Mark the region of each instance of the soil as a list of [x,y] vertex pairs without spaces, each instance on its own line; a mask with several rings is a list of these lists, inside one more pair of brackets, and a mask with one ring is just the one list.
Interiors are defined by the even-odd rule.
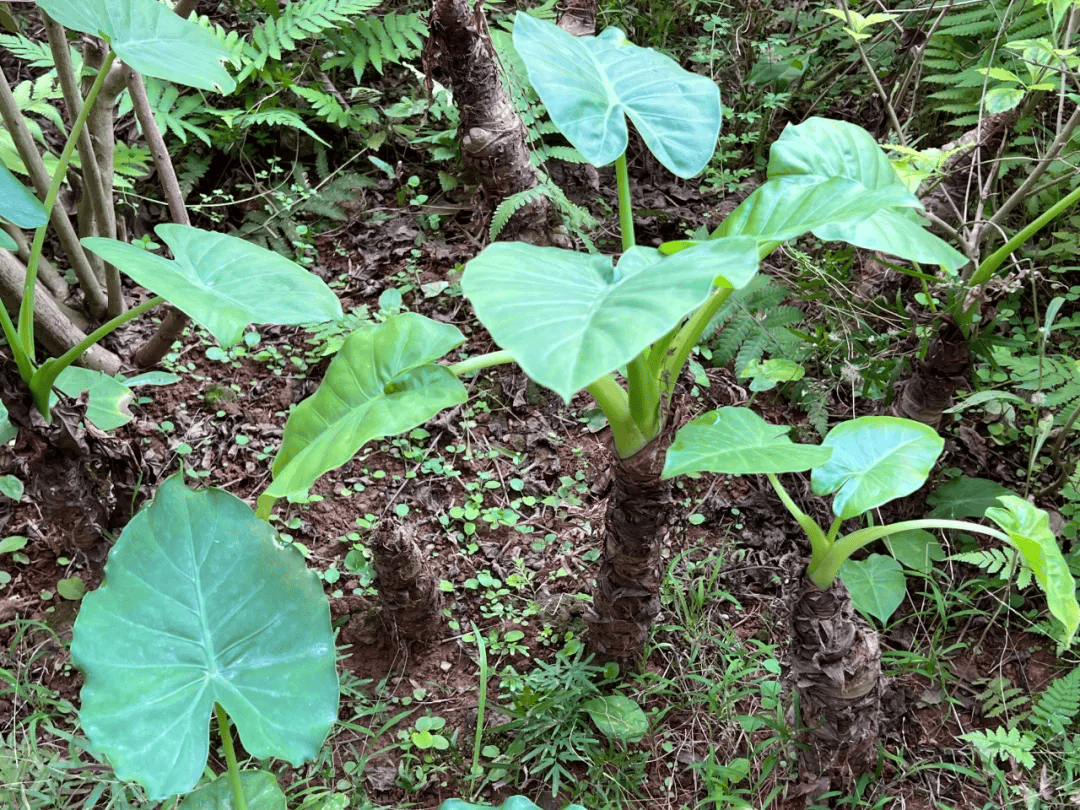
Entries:
[[[509,367],[499,367],[470,380],[470,403],[438,416],[411,438],[373,443],[348,464],[318,480],[308,505],[278,504],[279,528],[324,578],[348,689],[340,717],[350,723],[331,738],[334,783],[361,786],[376,805],[434,807],[447,798],[466,795],[466,763],[409,792],[399,784],[395,726],[373,737],[357,733],[373,701],[404,706],[421,692],[447,724],[444,734],[471,741],[477,714],[477,647],[462,640],[471,623],[502,634],[520,625],[492,613],[480,589],[466,586],[487,571],[505,581],[519,564],[531,574],[531,591],[518,600],[538,610],[521,652],[493,656],[492,673],[510,665],[522,672],[551,657],[556,647],[542,645],[537,630],[543,621],[562,631],[581,626],[574,595],[591,593],[610,462],[604,434],[590,424],[588,398],[578,395],[568,407]],[[107,435],[80,423],[81,403],[69,403],[57,425],[46,426],[27,409],[12,368],[4,368],[3,398],[21,428],[17,443],[0,449],[0,475],[14,474],[28,486],[21,503],[0,499],[2,536],[27,536],[24,561],[0,555],[0,567],[13,577],[0,593],[0,666],[76,705],[81,681],[64,648],[79,604],[58,594],[58,581],[78,576],[89,590],[98,587],[112,538],[163,478],[185,467],[193,485],[213,484],[252,503],[269,481],[269,466],[289,408],[313,392],[328,360],[311,355],[310,333],[292,328],[258,327],[258,345],[222,361],[202,332],[190,331],[168,359],[168,368],[184,371],[173,385],[140,388],[131,423]],[[942,647],[982,636],[981,647],[937,662],[949,675],[945,694],[935,672],[905,674],[887,682],[878,771],[866,791],[891,807],[982,807],[990,799],[959,771],[905,772],[903,763],[926,760],[971,766],[958,733],[998,724],[982,717],[976,695],[985,679],[1002,676],[1035,692],[1056,674],[1056,660],[1042,638],[975,623],[941,639]],[[768,489],[753,479],[704,478],[680,482],[664,564],[693,562],[722,554],[723,565],[707,608],[711,620],[728,622],[749,650],[788,642],[787,614],[808,554],[801,532]],[[425,297],[425,284],[455,281],[452,269],[478,251],[479,224],[465,219],[435,235],[423,230],[409,213],[375,223],[362,221],[323,239],[317,273],[337,286],[343,307],[376,310],[386,289],[407,287],[405,305],[430,317],[453,323],[469,334],[469,355],[493,349],[486,335],[473,328],[465,299],[447,294]],[[720,744],[726,761],[747,755],[767,729],[723,741],[694,736],[698,719],[660,693],[640,696],[654,732],[628,749],[646,760],[647,783],[628,787],[625,804],[671,808],[705,806],[708,796],[692,765],[702,762],[709,743]],[[437,580],[453,584],[435,632],[393,634],[380,619],[378,598],[355,554],[376,521],[404,523]],[[492,505],[504,505],[512,478],[520,494],[540,499],[563,490],[553,506],[537,506],[521,520],[533,533],[478,522],[475,539],[456,540],[460,524],[443,525],[452,507],[463,505],[473,482],[499,481]],[[657,243],[709,222],[714,210],[683,184],[643,185],[641,207],[655,211],[641,222],[640,243]],[[716,406],[745,404],[750,395],[725,369],[711,369],[709,388],[680,392],[675,411],[690,416]],[[660,616],[644,671],[656,674],[675,669],[692,645]],[[913,618],[894,624],[881,640],[885,650],[907,650],[922,632],[923,597],[914,597],[897,612]],[[763,785],[781,809],[807,806],[794,766],[781,763]],[[29,706],[0,698],[0,733],[26,733]],[[145,319],[116,335],[110,347],[128,357],[153,328]],[[487,800],[521,792],[552,806],[536,779],[497,786]],[[756,400],[773,422],[805,419],[785,402]],[[950,464],[976,470],[978,462],[962,444],[950,443]],[[308,357],[307,369],[255,358],[271,348],[284,357]],[[760,696],[748,695],[729,711],[751,714],[760,709]],[[642,184],[657,176],[644,156],[637,161]],[[706,637],[694,644],[704,660],[717,656]],[[14,617],[41,622],[57,636],[16,623]],[[688,741],[682,750],[669,749],[675,737]],[[582,781],[598,776],[576,769]]]

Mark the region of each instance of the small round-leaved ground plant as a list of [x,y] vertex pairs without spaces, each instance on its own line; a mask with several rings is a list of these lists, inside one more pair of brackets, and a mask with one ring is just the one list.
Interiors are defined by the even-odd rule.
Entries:
[[771,150],[767,181],[745,200],[708,240],[671,242],[657,249],[635,245],[626,157],[629,118],[662,166],[686,179],[701,171],[712,156],[721,122],[720,94],[712,80],[686,71],[664,55],[629,43],[622,32],[611,28],[594,37],[577,37],[521,12],[515,18],[514,45],[554,123],[591,164],[615,164],[623,251],[619,259],[521,243],[495,243],[467,263],[461,288],[501,350],[454,363],[439,360],[465,341],[458,328],[406,312],[348,337],[317,391],[291,414],[258,514],[267,517],[276,498],[301,495],[319,476],[347,462],[368,441],[406,431],[467,398],[460,377],[500,363],[516,362],[529,377],[569,400],[583,390],[593,398],[606,416],[614,444],[613,482],[592,609],[588,617],[590,646],[607,657],[630,661],[639,657],[659,605],[660,538],[671,488],[659,477],[669,440],[670,402],[677,378],[704,329],[731,291],[750,282],[761,258],[786,241],[807,233],[955,270],[964,257],[924,229],[918,204],[869,133],[852,124],[816,118],[786,129]]
[[[667,455],[664,478],[707,471],[731,475],[763,474],[810,541],[811,557],[793,618],[793,636],[788,659],[800,693],[801,724],[811,730],[809,744],[800,756],[803,768],[821,773],[875,756],[869,744],[876,736],[881,689],[880,650],[874,629],[853,613],[851,601],[837,580],[838,574],[858,583],[859,606],[884,622],[900,604],[906,591],[901,567],[893,558],[876,555],[858,563],[848,558],[873,541],[909,532],[950,528],[991,537],[1014,549],[1025,560],[1046,597],[1050,613],[1062,624],[1064,643],[1070,645],[1080,622],[1075,583],[1050,527],[1047,513],[1014,494],[1003,495],[984,514],[997,528],[969,521],[929,518],[866,526],[846,534],[839,533],[843,521],[866,516],[874,509],[917,490],[925,482],[945,443],[931,427],[910,420],[885,416],[867,416],[840,423],[829,432],[820,446],[793,443],[788,437],[789,427],[771,425],[747,408],[727,407],[703,414],[678,431]],[[777,475],[811,471],[811,490],[818,496],[832,496],[833,523],[825,530],[796,505]]]

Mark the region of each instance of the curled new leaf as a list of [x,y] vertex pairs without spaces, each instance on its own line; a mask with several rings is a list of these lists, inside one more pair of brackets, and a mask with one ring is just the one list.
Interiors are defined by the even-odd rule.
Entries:
[[924,483],[944,446],[944,440],[930,427],[910,420],[884,416],[867,416],[841,423],[831,430],[822,444],[834,451],[828,462],[812,471],[811,481],[813,494],[821,496],[835,493],[832,512],[842,519],[854,517],[892,500],[912,493]]
[[998,497],[1003,507],[992,507],[986,510],[986,517],[996,523],[1006,534],[1031,567],[1037,582],[1046,595],[1051,614],[1061,622],[1066,632],[1066,646],[1070,643],[1080,623],[1080,607],[1076,599],[1076,584],[1049,525],[1049,516],[1045,511],[1035,507],[1027,501],[1014,495]]
[[770,425],[748,408],[724,407],[700,416],[680,429],[667,453],[662,478],[668,478],[682,474],[705,471],[734,475],[798,472],[826,463],[834,451],[827,447],[796,444],[787,437],[790,427]]
[[296,407],[286,423],[282,444],[273,464],[274,481],[264,494],[276,498],[303,492],[321,475],[346,463],[368,440],[397,434],[423,423],[441,410],[467,400],[465,388],[447,367],[432,362],[465,341],[459,329],[409,312],[388,318],[382,324],[358,330],[350,335],[332,361],[316,393]]

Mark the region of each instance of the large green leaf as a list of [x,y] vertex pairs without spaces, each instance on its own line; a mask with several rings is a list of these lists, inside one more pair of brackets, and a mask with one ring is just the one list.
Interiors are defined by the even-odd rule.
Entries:
[[223,490],[188,491],[179,473],[161,484],[152,503],[132,519],[109,554],[104,585],[84,598],[74,630],[72,659],[85,675],[80,721],[95,750],[108,758],[119,778],[139,780],[153,800],[192,789],[206,766],[209,722],[214,702],[221,704],[235,722],[245,749],[254,757],[281,757],[296,766],[315,756],[337,715],[338,686],[329,608],[318,579],[295,553],[280,546],[270,525],[257,519],[244,502]]
[[933,508],[926,516],[931,518],[962,519],[984,516],[988,508],[997,507],[1000,497],[1014,495],[1010,490],[998,483],[987,479],[975,478],[965,476],[950,480],[938,487],[927,496],[927,505]]
[[391,317],[381,324],[352,332],[332,361],[318,390],[293,411],[285,426],[282,444],[273,464],[274,481],[264,494],[277,498],[302,492],[324,473],[347,462],[368,440],[398,434],[428,420],[440,410],[465,401],[467,396],[464,386],[447,367],[432,362],[465,341],[459,329],[410,312]]
[[[286,810],[286,799],[273,774],[265,771],[245,771],[240,772],[239,776],[248,806],[248,810]],[[185,797],[176,810],[236,810],[228,774],[222,774],[218,778],[194,791]]]
[[37,197],[18,181],[4,165],[0,162],[0,216],[8,220],[21,228],[36,228],[48,222],[48,213]]
[[635,700],[620,695],[607,695],[592,698],[582,703],[582,708],[590,717],[601,732],[610,739],[626,743],[635,743],[641,740],[648,731],[648,721],[644,712]]
[[845,560],[841,565],[838,573],[848,590],[854,607],[858,610],[873,616],[884,625],[902,602],[906,592],[906,580],[901,565],[892,557],[872,553],[865,561]]
[[230,58],[230,52],[212,33],[193,22],[176,15],[168,6],[155,0],[37,0],[38,5],[63,26],[91,35],[102,35],[119,57],[133,69],[145,75],[205,90],[219,89],[227,94],[235,88],[235,82],[224,69],[223,62]]
[[829,447],[795,444],[788,437],[789,427],[770,425],[748,408],[724,407],[704,414],[681,428],[677,433],[667,453],[662,478],[701,471],[708,471],[732,475],[801,472],[826,463],[834,451]]
[[851,123],[813,117],[800,125],[788,126],[771,148],[767,182],[750,195],[718,228],[714,236],[753,235],[760,243],[782,242],[809,231],[823,240],[845,241],[866,249],[879,250],[905,259],[957,268],[966,263],[965,257],[925,229],[917,211],[922,205],[906,188],[881,148],[866,131]]
[[615,269],[607,257],[519,243],[493,243],[467,264],[461,285],[474,306],[478,317],[501,347],[511,352],[524,371],[535,381],[559,393],[565,400],[607,373],[627,363],[707,299],[715,283],[740,288],[752,279],[757,267],[757,249],[753,239],[737,238],[708,241],[666,257],[653,248],[633,247],[624,253]]
[[[75,366],[68,366],[59,374],[53,385],[67,396],[75,398],[84,392],[88,393],[86,418],[102,431],[111,431],[129,422],[134,418],[128,408],[135,395],[129,387],[115,378],[102,372]],[[57,397],[53,395],[50,402],[50,407],[57,402]]]
[[910,494],[924,483],[944,446],[944,442],[931,427],[910,420],[885,416],[867,416],[844,422],[832,429],[822,444],[835,450],[826,464],[813,469],[811,477],[812,491],[819,496],[834,494],[833,513],[843,519],[854,517],[894,499]]
[[946,555],[940,543],[934,535],[924,529],[915,529],[892,534],[883,539],[895,558],[906,566],[925,574],[929,574],[934,567],[935,562],[945,559]]
[[154,231],[168,246],[175,258],[171,260],[126,243],[99,237],[83,238],[82,244],[116,266],[141,285],[161,296],[202,325],[224,346],[231,346],[239,341],[246,326],[251,323],[297,324],[340,320],[343,316],[340,304],[332,290],[318,277],[284,257],[238,238],[179,224],[160,224]]
[[610,27],[598,36],[575,37],[555,25],[519,12],[514,20],[513,43],[526,66],[529,78],[557,127],[590,163],[602,167],[625,153],[628,140],[625,116],[629,117],[650,150],[663,165],[679,177],[688,178],[700,173],[712,157],[721,125],[721,105],[718,87],[707,77],[686,71],[667,56],[629,43],[622,31]]
[[[517,795],[508,798],[499,806],[469,803],[459,799],[447,799],[439,806],[438,810],[541,810],[538,806],[525,796]],[[581,805],[569,804],[564,810],[585,810]]]
[[1014,495],[998,497],[1003,507],[990,507],[985,516],[996,523],[1010,538],[1013,544],[1032,568],[1036,581],[1045,593],[1050,611],[1062,624],[1066,632],[1066,645],[1070,644],[1080,622],[1080,607],[1076,599],[1076,584],[1049,525],[1049,516],[1045,511],[1035,507],[1027,501]]

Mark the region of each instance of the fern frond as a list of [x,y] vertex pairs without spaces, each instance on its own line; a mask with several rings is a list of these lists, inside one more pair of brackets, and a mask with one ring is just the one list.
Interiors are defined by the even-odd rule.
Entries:
[[[1005,677],[997,677],[986,682],[986,688],[975,696],[982,705],[981,712],[983,717],[992,719],[1004,715],[1010,716],[1017,715],[1023,705],[1029,702],[1029,696]],[[1010,727],[1016,723],[1017,717],[1013,717]]]
[[298,43],[346,26],[352,16],[365,13],[378,5],[380,0],[288,0],[277,19],[271,17],[252,30],[250,46],[244,52],[245,64],[238,78],[239,82],[254,72],[263,69],[269,61],[280,61],[284,54],[296,50]]
[[255,111],[243,111],[231,110],[223,112],[234,114],[238,112],[241,114],[229,116],[229,125],[244,129],[259,126],[283,126],[300,130],[319,143],[326,144],[319,136],[310,129],[296,111],[288,108],[272,108],[267,110]]
[[294,84],[289,89],[293,93],[311,104],[316,115],[325,122],[341,128],[367,133],[367,128],[378,121],[378,112],[368,104],[359,104],[345,108],[335,96],[313,87]]
[[1033,722],[1037,725],[1045,725],[1050,729],[1052,736],[1065,733],[1066,729],[1080,711],[1080,667],[1076,667],[1068,674],[1051,682],[1040,695],[1031,711]]
[[523,207],[545,196],[545,191],[542,186],[538,185],[516,193],[503,200],[495,209],[489,231],[489,237],[493,242],[505,227],[513,215]]
[[[34,68],[52,69],[55,65],[48,41],[36,41],[18,34],[0,34],[0,45],[21,61]],[[78,49],[68,46],[75,74],[80,75],[82,67],[82,54]]]
[[1010,549],[993,548],[975,551],[958,553],[950,556],[949,560],[967,563],[978,567],[990,574],[995,575],[1007,572],[1014,560],[1014,552]]
[[981,756],[991,761],[997,758],[1007,759],[1011,758],[1026,768],[1034,768],[1035,762],[1032,753],[1036,740],[1030,732],[1022,732],[1017,729],[998,728],[993,730],[971,732],[959,736],[964,740],[972,743]]
[[419,11],[411,13],[390,12],[380,17],[368,15],[352,21],[351,25],[332,33],[328,37],[334,47],[334,53],[322,62],[323,69],[328,70],[339,67],[351,67],[357,85],[361,82],[363,72],[369,64],[382,74],[386,63],[400,63],[404,59],[413,58],[421,51],[429,30]]

